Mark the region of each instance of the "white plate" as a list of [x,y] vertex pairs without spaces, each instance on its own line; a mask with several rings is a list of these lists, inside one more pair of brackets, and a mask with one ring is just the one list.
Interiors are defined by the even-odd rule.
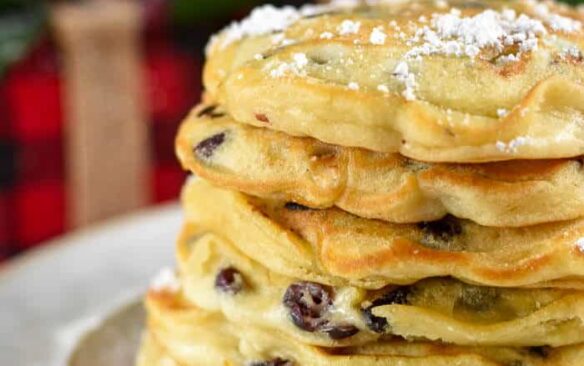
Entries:
[[0,365],[21,366],[63,366],[79,338],[89,330],[99,327],[105,316],[121,306],[137,299],[160,268],[174,263],[174,243],[179,231],[182,218],[178,205],[170,205],[108,223],[64,237],[5,266],[0,268]]
[[138,349],[143,333],[145,314],[141,301],[137,301],[122,308],[110,316],[97,328],[89,332],[81,338],[75,349],[71,354],[68,366],[134,366]]

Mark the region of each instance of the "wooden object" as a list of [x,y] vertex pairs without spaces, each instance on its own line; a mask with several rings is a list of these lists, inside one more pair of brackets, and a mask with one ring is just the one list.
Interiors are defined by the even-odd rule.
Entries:
[[68,183],[68,204],[69,222],[72,227],[81,226],[146,205],[149,191],[147,126],[140,58],[141,11],[137,3],[122,1],[91,1],[78,3],[59,5],[53,9],[52,21],[63,56],[65,94],[64,98],[67,120],[66,127]]

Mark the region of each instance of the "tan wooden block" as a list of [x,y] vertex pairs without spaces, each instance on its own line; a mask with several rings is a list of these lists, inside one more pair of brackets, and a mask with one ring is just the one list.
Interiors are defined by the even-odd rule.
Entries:
[[147,203],[150,181],[148,174],[148,131],[140,57],[141,10],[137,4],[132,2],[97,1],[56,6],[53,10],[52,20],[63,55],[65,86],[64,100],[67,119],[66,124],[69,219],[71,226],[81,226],[141,207]]

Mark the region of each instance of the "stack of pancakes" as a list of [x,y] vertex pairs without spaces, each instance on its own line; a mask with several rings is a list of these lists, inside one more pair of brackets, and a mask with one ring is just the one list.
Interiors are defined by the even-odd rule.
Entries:
[[154,287],[147,296],[148,326],[138,365],[245,365],[249,366],[362,365],[434,366],[439,365],[584,366],[584,79],[584,30],[579,13],[567,6],[531,1],[342,1],[295,9],[266,6],[225,29],[210,42],[205,72],[206,100],[185,121],[176,140],[180,162],[197,176],[186,183],[182,199],[187,218],[177,246],[179,267],[176,281]]

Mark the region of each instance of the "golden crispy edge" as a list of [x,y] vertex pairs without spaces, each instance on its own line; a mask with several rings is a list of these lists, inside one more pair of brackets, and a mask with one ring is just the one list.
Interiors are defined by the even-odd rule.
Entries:
[[[278,329],[301,342],[330,347],[339,347],[352,344],[359,344],[376,340],[380,335],[369,330],[361,318],[361,304],[372,300],[380,295],[366,292],[356,288],[344,287],[335,287],[335,292],[344,294],[336,304],[338,311],[347,316],[339,321],[349,321],[361,331],[352,337],[342,340],[332,340],[323,334],[301,332],[285,316],[274,322],[272,318],[264,320],[264,314],[280,314],[281,299],[286,288],[299,280],[274,273],[241,253],[229,242],[214,234],[206,234],[194,239],[194,233],[187,233],[178,244],[178,260],[182,275],[183,289],[186,298],[208,311],[220,311],[231,321],[243,324],[263,324],[267,327]],[[459,284],[453,280],[441,280],[433,279],[413,285],[414,293],[421,290],[430,291],[416,302],[405,305],[393,305],[377,307],[373,313],[377,316],[386,318],[391,326],[391,334],[413,339],[426,339],[462,345],[505,346],[539,346],[543,345],[560,346],[584,342],[584,294],[577,291],[512,289],[499,292],[505,304],[513,303],[522,314],[511,318],[483,323],[478,316],[473,320],[460,318],[441,311],[432,296],[439,296],[445,288],[458,289]],[[214,279],[218,272],[227,266],[232,267],[240,272],[247,286],[241,293],[235,296],[221,296],[214,289]],[[457,296],[450,301],[455,302],[464,292],[446,292],[443,296]],[[538,305],[534,307],[525,301],[527,292]],[[498,308],[491,313],[491,317],[503,314],[505,310]],[[477,315],[481,313],[470,308]]]
[[[291,221],[279,223],[269,217],[245,195],[216,188],[200,179],[189,181],[185,187],[182,198],[186,213],[186,220],[204,229],[219,232],[227,237],[247,255],[274,271],[300,278],[311,277],[317,282],[336,284],[352,284],[360,287],[379,288],[389,283],[406,284],[428,277],[453,276],[466,282],[494,286],[515,287],[532,286],[565,279],[572,281],[583,276],[584,253],[576,245],[576,241],[583,236],[584,225],[579,221],[558,224],[554,236],[534,242],[532,236],[525,236],[530,241],[518,242],[503,248],[481,252],[436,250],[402,235],[413,227],[404,225],[394,225],[360,219],[339,211],[309,211],[288,213]],[[496,230],[477,227],[470,223],[464,223],[473,230]],[[551,224],[537,229],[542,233],[557,224]],[[312,237],[308,240],[293,231],[304,233]],[[528,235],[522,228],[515,235]],[[476,245],[485,245],[493,243],[472,243]],[[386,237],[385,231],[392,233],[390,237]],[[515,229],[505,229],[509,234]],[[557,228],[563,228],[561,233]]]
[[[275,333],[253,328],[234,328],[236,336],[245,337],[246,343],[255,343],[256,352],[265,352],[273,357],[278,356],[294,358],[298,365],[325,366],[335,365],[346,366],[395,366],[450,366],[454,364],[469,366],[503,366],[512,356],[525,360],[527,356],[520,351],[509,348],[473,348],[425,343],[402,343],[398,342],[394,345],[383,345],[375,344],[347,349],[348,355],[329,353],[322,349],[306,346]],[[170,351],[173,357],[186,365],[205,365],[194,360],[182,360],[189,352],[189,348],[198,345],[189,340],[188,334],[201,333],[201,328],[197,321],[213,315],[204,312],[194,307],[176,307],[168,296],[150,292],[146,299],[150,325],[149,332],[155,336],[160,345]],[[582,345],[551,349],[545,361],[541,362],[534,361],[525,364],[529,366],[577,366],[584,355],[584,349]],[[159,327],[170,329],[171,333],[159,333]],[[226,354],[239,353],[239,350],[226,350]],[[224,333],[224,337],[229,337],[231,333]],[[209,335],[214,334],[211,327]],[[192,329],[199,329],[194,333]],[[363,356],[356,356],[355,352]],[[230,365],[229,360],[225,365]]]
[[[327,208],[335,205],[361,217],[403,223],[438,220],[449,212],[461,218],[466,218],[485,226],[518,227],[554,221],[569,220],[584,216],[584,173],[579,160],[523,161],[477,165],[425,164],[410,162],[396,154],[377,153],[360,149],[338,147],[324,144],[312,139],[291,137],[274,131],[243,126],[235,122],[219,107],[220,114],[216,118],[197,116],[210,105],[202,105],[192,111],[180,128],[176,143],[177,154],[183,166],[219,186],[244,192],[248,194],[297,202],[313,208]],[[196,157],[195,147],[214,133],[226,133],[234,140],[220,146],[228,152],[218,152],[219,156],[249,154],[249,161],[230,159],[225,165]],[[259,161],[264,163],[263,179],[248,173],[246,166]],[[417,164],[419,168],[407,168],[408,164]],[[382,185],[379,179],[392,180]]]

